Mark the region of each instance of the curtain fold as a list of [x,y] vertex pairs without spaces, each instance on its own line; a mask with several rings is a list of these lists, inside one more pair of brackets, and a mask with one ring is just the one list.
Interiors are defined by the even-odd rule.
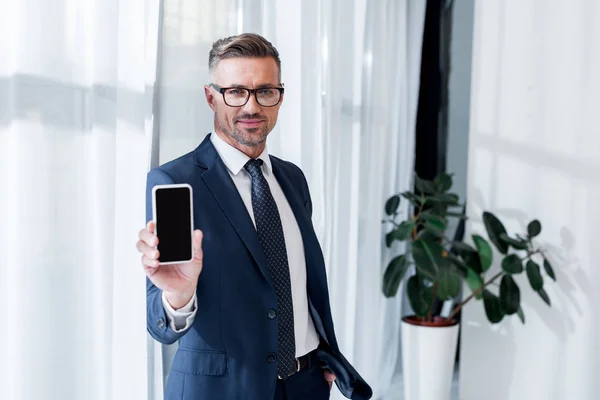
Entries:
[[153,84],[155,74],[158,13],[158,0],[60,1],[24,0],[3,5],[0,22],[0,173],[5,183],[0,196],[0,252],[3,256],[0,301],[5,311],[3,327],[0,331],[0,384],[5,399],[145,399],[147,395],[147,360],[145,318],[145,282],[134,243],[144,220],[144,180],[147,166]]
[[[460,389],[463,400],[526,400],[597,399],[600,388],[600,348],[597,344],[600,333],[598,295],[594,285],[600,281],[597,257],[597,234],[600,218],[597,206],[600,202],[600,133],[597,109],[600,86],[600,3],[594,0],[576,0],[567,2],[517,1],[475,3],[475,15],[469,133],[467,196],[469,200],[466,234],[487,232],[480,216],[485,209],[492,212],[502,221],[510,235],[526,232],[527,224],[538,218],[544,229],[535,241],[551,264],[556,275],[556,283],[543,272],[543,288],[552,302],[549,308],[531,287],[525,274],[516,275],[515,280],[520,288],[520,304],[525,316],[525,326],[515,316],[507,316],[498,324],[490,325],[481,302],[469,302],[462,311]],[[500,257],[496,257],[488,275],[501,270]],[[534,256],[532,260],[541,264],[543,260]]]
[[[385,265],[404,248],[402,244],[396,242],[390,250],[382,246],[381,211],[385,200],[393,194],[408,190],[412,187],[412,177],[414,169],[415,131],[425,7],[426,1],[403,1],[387,0],[383,6],[367,2],[367,26],[370,32],[366,35],[365,52],[365,66],[363,70],[363,104],[367,105],[361,116],[361,158],[366,166],[362,171],[362,179],[360,187],[360,210],[359,265]],[[361,304],[358,310],[362,324],[372,324],[377,328],[365,329],[357,325],[356,331],[364,333],[354,344],[360,364],[366,363],[378,373],[373,375],[380,398],[391,399],[401,399],[401,362],[400,321],[408,305],[401,287],[395,299],[385,299],[381,294],[381,275],[375,275],[367,268],[363,268],[359,274],[360,290],[356,296]],[[378,332],[378,357],[374,360],[368,347],[374,332]],[[408,218],[408,204],[404,202],[400,210],[402,218]],[[374,309],[378,311],[375,317],[371,315]]]

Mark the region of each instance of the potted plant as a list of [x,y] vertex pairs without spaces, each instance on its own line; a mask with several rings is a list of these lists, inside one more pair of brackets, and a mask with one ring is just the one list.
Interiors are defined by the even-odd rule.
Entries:
[[[451,192],[452,176],[443,172],[432,181],[415,177],[415,190],[395,195],[386,200],[385,211],[387,218],[383,221],[392,227],[385,237],[388,248],[396,241],[406,242],[405,250],[391,260],[385,269],[383,280],[383,292],[386,297],[395,297],[402,280],[414,264],[415,273],[408,278],[405,289],[414,314],[404,317],[402,323],[402,354],[405,400],[449,400],[459,327],[459,312],[467,302],[481,300],[490,323],[499,323],[505,316],[516,315],[525,323],[525,318],[520,305],[520,289],[513,276],[525,272],[531,287],[550,306],[550,300],[544,289],[544,279],[540,264],[551,279],[556,280],[554,272],[547,258],[534,241],[541,232],[541,224],[537,219],[528,223],[526,234],[510,236],[501,221],[493,214],[486,211],[482,216],[489,241],[481,235],[473,234],[471,243],[448,236],[449,219],[454,218],[465,220],[464,206],[457,195]],[[397,221],[402,200],[410,202],[412,212],[407,220]],[[490,241],[502,256],[500,271],[491,274],[494,253]],[[472,292],[461,301],[456,301],[465,282]],[[440,304],[451,302],[451,311],[443,315]],[[490,288],[493,283],[499,283],[499,288]]]

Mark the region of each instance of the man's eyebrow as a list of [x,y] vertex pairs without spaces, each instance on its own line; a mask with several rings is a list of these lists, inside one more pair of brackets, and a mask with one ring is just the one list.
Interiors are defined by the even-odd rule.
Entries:
[[256,88],[269,88],[276,87],[280,86],[277,84],[268,83],[264,84],[261,84],[256,86]]
[[[266,83],[264,84],[260,84],[255,87],[257,89],[266,88],[279,87],[279,85],[270,83]],[[232,84],[228,87],[235,88],[242,88],[247,89],[249,88],[245,85],[237,84]]]

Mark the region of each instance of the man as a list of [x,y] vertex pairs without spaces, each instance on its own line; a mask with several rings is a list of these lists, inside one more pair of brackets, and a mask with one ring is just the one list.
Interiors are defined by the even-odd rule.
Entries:
[[[345,396],[352,399],[369,399],[373,392],[339,351],[332,322],[323,256],[311,222],[312,205],[306,180],[300,169],[292,164],[267,154],[266,139],[274,127],[284,95],[278,51],[260,35],[243,34],[216,41],[209,55],[210,84],[205,86],[206,99],[214,114],[214,132],[208,135],[196,150],[149,172],[147,183],[147,226],[140,233],[137,245],[147,277],[147,329],[158,342],[169,344],[179,340],[179,347],[174,359],[165,394],[167,400],[193,399],[262,400],[270,399],[311,400],[328,399],[333,380]],[[194,195],[194,255],[194,260],[188,264],[159,266],[157,244],[151,206],[151,191],[156,184],[190,183]]]

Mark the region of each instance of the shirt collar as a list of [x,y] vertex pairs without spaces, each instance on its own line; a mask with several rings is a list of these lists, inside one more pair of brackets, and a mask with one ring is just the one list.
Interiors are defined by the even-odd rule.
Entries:
[[[214,132],[211,132],[210,139],[217,152],[230,172],[234,175],[238,175],[250,158],[244,153],[227,143]],[[263,161],[263,172],[269,174],[272,170],[271,161],[266,146],[265,148],[258,158]]]

